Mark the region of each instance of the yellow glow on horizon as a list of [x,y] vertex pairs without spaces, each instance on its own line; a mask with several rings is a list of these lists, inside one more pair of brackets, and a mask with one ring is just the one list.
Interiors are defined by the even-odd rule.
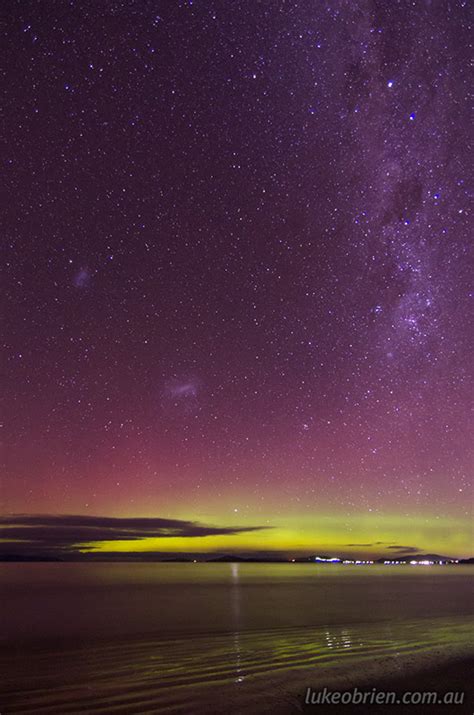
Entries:
[[[381,554],[390,552],[389,546],[400,546],[400,552],[404,548],[415,547],[421,550],[435,551],[444,555],[448,552],[468,553],[470,541],[470,523],[454,518],[439,520],[419,515],[402,518],[398,515],[372,514],[363,513],[347,517],[336,516],[286,517],[284,524],[259,530],[230,534],[221,534],[202,536],[152,537],[135,540],[105,541],[79,544],[81,551],[108,552],[161,552],[270,551],[320,553],[326,552]],[[240,525],[245,527],[244,520],[240,519]]]

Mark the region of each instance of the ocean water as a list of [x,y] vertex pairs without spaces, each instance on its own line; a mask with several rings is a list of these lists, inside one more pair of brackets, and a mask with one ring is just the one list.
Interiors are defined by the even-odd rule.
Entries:
[[474,653],[473,630],[472,567],[321,566],[310,564],[110,564],[2,564],[0,587],[1,611],[1,677],[0,713],[207,713],[298,712],[298,699],[308,687],[340,686],[345,688],[386,674],[407,673],[430,664]]

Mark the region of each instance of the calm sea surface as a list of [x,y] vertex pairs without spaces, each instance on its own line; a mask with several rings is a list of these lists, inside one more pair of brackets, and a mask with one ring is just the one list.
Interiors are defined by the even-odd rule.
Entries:
[[473,652],[473,567],[318,566],[310,564],[37,564],[2,564],[0,586],[2,647],[0,712],[5,713],[213,713],[290,712],[307,686],[322,687],[336,682],[348,688],[363,678],[399,672]]

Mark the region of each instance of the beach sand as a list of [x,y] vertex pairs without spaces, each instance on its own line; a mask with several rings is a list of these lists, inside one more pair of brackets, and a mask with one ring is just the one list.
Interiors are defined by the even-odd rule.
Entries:
[[[472,715],[474,702],[474,657],[455,657],[438,665],[427,659],[422,662],[403,662],[402,669],[392,675],[387,675],[388,663],[375,660],[366,671],[367,675],[344,673],[339,676],[318,670],[319,683],[311,683],[311,675],[306,682],[288,672],[285,678],[271,684],[263,675],[259,683],[254,683],[252,690],[246,698],[234,697],[225,688],[217,688],[212,701],[201,701],[196,690],[189,692],[188,697],[180,702],[171,697],[167,707],[160,697],[155,699],[156,691],[139,688],[135,691],[126,687],[121,693],[116,681],[107,698],[103,699],[105,692],[95,692],[93,687],[86,693],[86,683],[79,684],[76,691],[67,690],[61,699],[61,688],[49,697],[46,692],[44,701],[36,700],[33,690],[32,700],[5,693],[1,709],[2,713],[49,713],[53,715],[64,715],[70,713],[102,712],[111,715],[130,715],[155,714],[168,712],[177,715],[243,715],[296,715],[300,713],[320,713],[336,715],[359,715],[384,713],[422,715],[438,714],[451,715]],[[464,692],[464,704],[421,705],[371,704],[356,705],[316,704],[304,704],[306,687],[311,687],[314,693],[326,687],[331,692],[353,690],[355,686],[361,692],[383,691],[394,692],[399,696],[405,693],[435,692],[442,696],[448,692]],[[375,676],[375,672],[387,674]]]
[[[420,715],[429,715],[438,713],[448,715],[469,713],[471,715],[474,711],[474,656],[453,659],[439,665],[426,664],[414,672],[405,672],[383,677],[377,680],[361,678],[349,686],[341,683],[328,685],[328,690],[338,688],[342,690],[351,689],[355,687],[363,691],[371,691],[373,687],[378,691],[392,691],[400,695],[409,692],[436,691],[441,696],[448,692],[464,692],[464,704],[394,705],[379,705],[375,704],[353,705],[337,705],[333,704],[317,705],[304,705],[304,695],[298,696],[298,703],[292,712],[316,713],[321,712],[336,715],[355,715],[385,713]],[[286,711],[283,705],[281,715]]]

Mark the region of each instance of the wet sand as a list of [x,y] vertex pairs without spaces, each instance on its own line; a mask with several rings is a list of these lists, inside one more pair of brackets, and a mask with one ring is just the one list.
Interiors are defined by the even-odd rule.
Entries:
[[[298,696],[298,701],[294,708],[293,712],[315,713],[319,712],[330,713],[334,715],[354,715],[386,713],[425,715],[440,713],[447,715],[474,713],[474,656],[452,659],[440,665],[426,663],[420,670],[403,672],[378,679],[367,679],[361,678],[349,686],[341,681],[337,687],[343,689],[351,689],[355,686],[362,691],[372,690],[396,692],[398,697],[407,692],[435,691],[439,694],[443,695],[448,692],[464,692],[464,701],[462,705],[451,704],[429,705],[379,705],[375,704],[355,705],[304,705],[304,697]],[[289,710],[282,704],[281,715]]]
[[[68,713],[104,713],[128,715],[171,713],[203,715],[207,713],[232,715],[270,713],[278,715],[315,712],[341,714],[384,713],[473,713],[474,689],[471,675],[474,671],[474,657],[447,656],[446,652],[407,653],[400,657],[375,656],[364,661],[330,665],[317,660],[311,668],[287,669],[288,663],[281,663],[281,669],[270,671],[267,664],[261,663],[262,672],[255,671],[252,676],[243,676],[240,683],[229,671],[219,682],[218,670],[202,671],[196,680],[192,675],[192,661],[180,669],[177,663],[169,663],[178,672],[165,674],[155,658],[155,647],[147,654],[140,647],[126,654],[125,662],[116,652],[109,661],[108,649],[74,653],[74,665],[68,658],[67,650],[45,653],[26,652],[11,654],[22,666],[22,674],[4,661],[4,686],[0,712],[64,715]],[[463,705],[351,705],[305,704],[305,693],[309,686],[314,693],[326,687],[331,692],[349,690],[394,692],[398,695],[408,692],[436,691],[440,695],[456,691],[465,693]]]

